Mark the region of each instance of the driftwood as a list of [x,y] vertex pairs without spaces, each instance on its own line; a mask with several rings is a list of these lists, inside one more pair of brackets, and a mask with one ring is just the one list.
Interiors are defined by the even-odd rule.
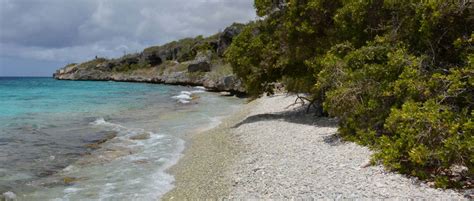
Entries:
[[316,116],[321,116],[323,115],[323,111],[321,106],[317,100],[308,98],[305,96],[298,94],[295,95],[297,96],[294,103],[286,107],[286,109],[296,105],[301,104],[301,106],[305,106],[308,101],[308,105],[306,107],[306,113],[310,113],[311,108],[313,108],[316,110],[315,115]]

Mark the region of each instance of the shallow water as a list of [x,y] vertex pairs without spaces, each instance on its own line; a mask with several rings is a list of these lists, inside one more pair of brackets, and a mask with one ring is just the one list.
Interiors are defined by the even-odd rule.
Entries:
[[[131,199],[146,200],[158,198],[172,188],[173,177],[164,170],[176,162],[185,146],[184,137],[195,130],[216,125],[220,118],[236,110],[243,101],[236,98],[221,97],[216,94],[204,92],[196,88],[136,83],[59,81],[48,78],[0,78],[0,192],[13,191],[22,200],[67,200],[100,199],[104,200]],[[105,143],[98,143],[107,136],[116,136]]]

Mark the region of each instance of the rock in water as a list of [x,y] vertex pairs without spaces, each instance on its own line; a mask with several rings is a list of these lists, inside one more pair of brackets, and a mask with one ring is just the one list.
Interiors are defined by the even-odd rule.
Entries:
[[195,94],[193,94],[190,96],[192,100],[196,100],[200,98],[201,97]]
[[223,96],[231,96],[233,95],[229,92],[220,92],[220,95]]
[[116,137],[117,136],[117,132],[110,132],[106,134],[104,138],[98,140],[92,143],[88,144],[85,145],[86,148],[96,149],[100,148],[102,144],[103,144],[109,140],[110,140]]
[[133,136],[130,137],[131,140],[145,140],[150,138],[150,134],[148,133],[144,133],[142,134],[141,134]]
[[71,185],[75,183],[77,180],[78,182],[78,179],[74,177],[64,177],[63,180],[64,184],[67,185]]
[[17,200],[17,197],[15,193],[8,191],[10,192],[7,192],[3,193],[4,200],[7,201],[13,201]]

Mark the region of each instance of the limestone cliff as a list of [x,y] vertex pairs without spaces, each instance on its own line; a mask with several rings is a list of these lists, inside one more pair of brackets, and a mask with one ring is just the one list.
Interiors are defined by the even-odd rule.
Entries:
[[244,25],[240,24],[233,24],[221,33],[205,38],[201,36],[194,38],[188,38],[173,42],[160,46],[155,46],[147,48],[141,53],[126,55],[120,58],[114,59],[97,58],[93,60],[78,64],[70,64],[56,71],[53,75],[54,79],[67,80],[123,81],[132,82],[144,82],[183,85],[201,85],[211,90],[220,91],[227,91],[237,93],[244,93],[245,91],[239,79],[233,74],[230,66],[223,61],[223,53],[227,47],[231,44],[233,38],[240,33]]

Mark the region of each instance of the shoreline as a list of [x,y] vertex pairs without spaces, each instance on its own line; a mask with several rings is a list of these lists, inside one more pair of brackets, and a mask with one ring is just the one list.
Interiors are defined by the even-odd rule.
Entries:
[[60,81],[73,81],[96,82],[112,82],[135,83],[153,84],[173,86],[196,87],[205,87],[207,92],[218,93],[224,92],[228,92],[230,96],[234,96],[234,95],[239,98],[246,98],[247,94],[244,92],[236,90],[230,89],[223,89],[218,87],[212,86],[206,86],[206,83],[200,82],[168,82],[153,78],[147,79],[112,79],[114,78],[106,79],[63,79],[51,77],[40,77],[43,78],[49,78],[54,79]]
[[[151,93],[144,93],[153,104],[140,104],[144,107],[123,110],[98,114],[93,117],[85,117],[79,116],[84,122],[83,127],[105,135],[83,140],[84,145],[79,146],[87,151],[71,162],[47,175],[31,181],[31,190],[21,191],[16,188],[7,189],[0,193],[0,200],[2,200],[4,192],[13,192],[17,197],[33,199],[35,196],[49,198],[73,196],[98,197],[102,195],[109,196],[117,196],[128,191],[128,196],[135,196],[129,192],[135,184],[142,186],[136,195],[141,196],[147,196],[151,199],[162,196],[173,188],[172,183],[174,179],[166,170],[177,162],[185,149],[185,143],[186,137],[193,133],[211,129],[221,122],[221,118],[240,109],[243,99],[222,97],[215,93],[202,93],[204,88],[179,87],[181,88],[172,88],[165,93],[157,92],[161,96],[155,96]],[[173,95],[179,95],[184,92],[188,94],[197,94],[190,104],[183,104],[176,100]],[[119,176],[130,170],[137,172],[128,186],[123,184],[127,184],[128,180],[121,180]],[[105,191],[108,186],[119,188],[123,186],[130,187],[126,190],[122,189],[108,195]],[[98,190],[87,190],[90,183],[99,184]],[[116,176],[110,177],[109,173],[116,169],[121,173]],[[123,169],[117,168],[121,160],[125,164]],[[141,175],[147,171],[154,171],[144,177]],[[50,156],[51,161],[60,158],[57,156]],[[158,146],[158,148],[149,149],[145,146]],[[110,164],[111,168],[95,168],[105,166]],[[105,169],[105,173],[98,173],[100,169]],[[105,174],[107,178],[97,182]],[[168,100],[169,105],[161,103]],[[101,181],[109,183],[100,185]],[[150,196],[143,194],[150,192]],[[103,190],[104,192],[96,193]]]
[[234,143],[231,134],[231,127],[247,116],[256,103],[251,102],[241,106],[238,111],[223,118],[219,124],[213,128],[201,130],[190,134],[185,138],[186,144],[184,152],[177,163],[166,171],[175,177],[174,188],[166,193],[161,199],[166,200],[206,199],[213,198],[224,198],[230,193],[231,185],[226,176],[232,164],[238,155],[240,148],[237,143]]
[[262,97],[244,105],[240,111],[224,120],[220,125],[210,130],[192,135],[184,152],[177,164],[167,171],[175,176],[175,188],[164,195],[162,200],[205,199],[351,199],[453,199],[460,200],[467,199],[461,194],[453,190],[444,190],[432,188],[424,183],[397,173],[386,171],[381,165],[369,166],[371,151],[366,147],[343,141],[337,137],[337,123],[331,118],[311,118],[312,114],[305,114],[301,107],[293,105],[295,96],[276,95],[269,97]]

